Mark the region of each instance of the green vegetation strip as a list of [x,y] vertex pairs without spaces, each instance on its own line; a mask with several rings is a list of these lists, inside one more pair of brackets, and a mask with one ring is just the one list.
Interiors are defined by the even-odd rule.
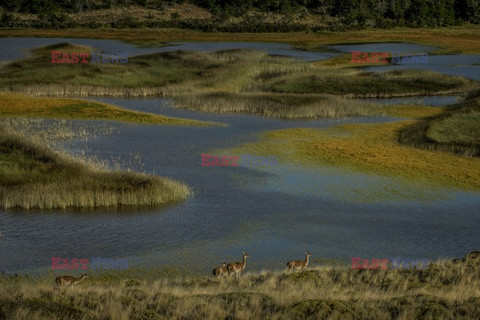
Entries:
[[2,128],[0,132],[0,209],[53,209],[110,207],[115,208],[137,206],[162,206],[183,200],[191,193],[186,185],[164,178],[129,172],[103,170],[90,163],[82,163],[69,157],[56,153],[45,147],[9,132]]
[[23,117],[52,118],[94,120],[111,120],[139,124],[172,125],[198,126],[221,125],[216,123],[186,119],[166,117],[166,116],[152,114],[127,110],[107,104],[75,99],[40,98],[11,93],[0,92],[0,117]]
[[292,273],[265,271],[261,273],[246,273],[238,280],[225,278],[215,279],[210,276],[185,276],[173,275],[167,278],[163,269],[159,270],[157,279],[152,280],[149,271],[147,279],[125,275],[106,277],[94,274],[71,288],[54,289],[54,275],[47,278],[14,277],[0,276],[0,317],[12,318],[47,319],[77,319],[81,318],[98,319],[117,318],[126,319],[315,319],[414,319],[443,320],[452,319],[475,320],[480,318],[480,295],[477,288],[480,284],[480,252],[475,251],[460,259],[451,261],[445,260],[435,261],[425,270],[357,270],[346,267],[335,267],[315,266],[306,271]]

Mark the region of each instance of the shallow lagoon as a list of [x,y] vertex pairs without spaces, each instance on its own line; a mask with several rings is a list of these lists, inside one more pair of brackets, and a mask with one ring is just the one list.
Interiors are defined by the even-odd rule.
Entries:
[[129,56],[159,52],[167,52],[179,50],[204,51],[206,52],[233,49],[246,49],[263,51],[273,55],[280,55],[293,57],[300,60],[309,61],[324,60],[338,55],[338,53],[332,52],[314,52],[297,50],[287,44],[275,43],[251,42],[171,42],[164,46],[149,48],[145,48],[137,47],[131,44],[117,40],[90,39],[70,38],[0,38],[0,61],[7,61],[28,57],[28,50],[37,47],[50,45],[65,42],[93,47],[105,52],[110,52],[114,51],[127,52]]
[[[332,45],[326,47],[330,52],[298,50],[287,44],[277,43],[253,42],[169,42],[162,46],[155,48],[143,48],[117,40],[69,38],[27,38],[12,37],[8,38],[0,38],[0,61],[8,61],[28,57],[28,50],[40,46],[44,46],[63,42],[91,46],[105,52],[117,51],[126,52],[131,56],[160,52],[166,52],[180,50],[205,51],[212,51],[234,49],[247,49],[263,51],[273,55],[289,56],[302,61],[318,61],[332,58],[341,54],[353,51],[372,52],[434,52],[438,47],[409,43],[376,43]],[[480,81],[480,65],[473,65],[480,63],[480,54],[463,54],[461,55],[428,55],[428,63],[404,64],[389,66],[366,67],[369,71],[383,72],[395,69],[415,69],[428,70],[453,75],[458,75]]]
[[[167,99],[96,99],[131,109],[180,117],[228,123],[229,127],[196,128],[167,126],[142,126],[103,121],[115,134],[100,135],[87,139],[76,139],[62,143],[62,147],[74,154],[94,157],[125,168],[153,173],[183,181],[192,187],[194,194],[183,203],[163,209],[137,212],[0,212],[0,272],[39,271],[50,268],[53,255],[68,258],[128,258],[130,267],[149,265],[169,265],[181,268],[186,264],[195,265],[193,272],[207,273],[223,260],[239,260],[243,250],[251,255],[247,269],[282,269],[286,261],[294,257],[301,258],[306,250],[313,252],[312,259],[335,258],[348,262],[352,256],[375,258],[389,258],[397,256],[408,258],[424,258],[457,257],[479,248],[480,194],[454,190],[429,190],[427,186],[409,184],[392,178],[327,167],[303,168],[279,161],[279,166],[265,168],[231,167],[202,167],[200,154],[219,148],[223,149],[256,140],[262,131],[297,127],[326,127],[343,123],[391,121],[396,119],[375,117],[303,121],[271,119],[248,115],[228,115],[208,114],[172,108]],[[232,48],[264,49],[273,54],[291,53],[301,60],[303,52],[278,44],[193,43],[161,48],[137,48],[119,41],[83,39],[34,39],[9,38],[0,40],[0,60],[17,59],[24,48],[67,41],[95,46],[103,50],[132,50],[136,54],[182,49],[214,50]],[[404,98],[394,100],[381,99],[371,100],[381,103],[423,103],[431,105],[442,105],[455,102],[456,96]],[[376,50],[383,45],[384,51],[402,51],[398,44],[390,44],[368,47],[350,46],[341,50]],[[338,53],[308,52],[309,59],[318,60]],[[76,125],[93,123],[89,121],[66,121]],[[379,71],[403,66],[379,67]],[[472,68],[469,77],[476,77],[476,71]],[[457,66],[446,66],[452,70]]]
[[[428,63],[408,63],[392,65],[366,67],[367,70],[377,72],[384,72],[393,70],[408,69],[413,69],[433,71],[450,75],[456,75],[476,80],[480,80],[480,65],[474,65],[480,63],[480,54],[444,55],[434,55],[428,54]],[[432,52],[438,48],[431,46],[406,43],[369,43],[367,44],[358,44],[340,45],[328,46],[331,48],[345,53],[353,51],[370,52],[388,52],[417,53]]]
[[[279,166],[262,168],[234,167],[202,167],[200,154],[219,148],[226,148],[257,139],[258,133],[267,130],[295,127],[326,127],[342,123],[388,121],[393,119],[376,117],[335,120],[289,121],[246,115],[214,115],[171,108],[168,99],[96,99],[131,109],[228,123],[230,127],[191,128],[185,127],[142,126],[107,122],[116,134],[102,135],[86,140],[81,139],[65,142],[62,147],[75,154],[84,154],[105,160],[122,159],[130,168],[182,180],[192,187],[194,195],[185,202],[165,209],[141,212],[41,213],[8,212],[2,214],[0,228],[4,235],[0,245],[0,265],[2,270],[47,269],[53,256],[72,258],[77,257],[128,258],[130,267],[149,265],[169,265],[181,267],[185,263],[196,265],[193,272],[204,273],[223,260],[238,260],[242,250],[252,254],[247,266],[251,271],[266,268],[282,269],[285,261],[293,256],[301,258],[303,252],[310,250],[316,258],[335,258],[347,261],[353,256],[388,258],[396,256],[418,258],[438,258],[444,256],[458,256],[475,249],[480,238],[478,234],[480,195],[452,190],[429,190],[426,186],[411,185],[392,178],[346,171],[328,167],[303,168],[279,161]],[[136,165],[132,158],[140,156],[141,161]]]

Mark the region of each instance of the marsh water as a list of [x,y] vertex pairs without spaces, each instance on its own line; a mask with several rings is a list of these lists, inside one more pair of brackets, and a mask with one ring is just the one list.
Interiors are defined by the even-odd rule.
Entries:
[[[129,267],[154,266],[172,266],[204,275],[223,261],[240,260],[242,250],[251,255],[247,265],[248,270],[282,269],[288,259],[302,258],[305,251],[311,251],[313,259],[339,259],[349,263],[351,257],[382,258],[396,257],[436,259],[442,257],[459,257],[477,248],[480,241],[480,194],[450,189],[433,189],[426,185],[389,177],[326,166],[306,167],[280,161],[279,165],[260,168],[243,167],[202,167],[200,155],[216,149],[225,149],[258,140],[260,133],[270,130],[299,127],[323,128],[343,123],[383,122],[397,120],[393,118],[375,117],[313,120],[309,121],[271,119],[248,115],[218,115],[175,109],[167,99],[117,99],[92,97],[93,100],[108,102],[129,109],[180,117],[226,123],[227,127],[216,126],[201,128],[193,127],[137,125],[105,121],[113,133],[63,141],[59,146],[72,154],[96,158],[117,167],[157,174],[184,182],[192,188],[194,194],[184,202],[162,209],[120,212],[109,210],[71,212],[38,212],[0,211],[0,271],[15,272],[34,272],[50,269],[51,257],[76,258],[128,258]],[[428,97],[415,98],[425,104],[440,105],[456,102],[457,96],[447,96],[432,100]],[[12,52],[21,52],[23,39],[0,39],[3,46],[9,40]],[[91,125],[94,121],[66,121],[72,125]],[[222,44],[202,44],[204,49],[218,49]],[[278,50],[277,44],[261,44],[267,49]],[[58,39],[37,39],[41,41],[59,43]],[[324,53],[309,52],[320,59]],[[225,47],[235,47],[235,43],[227,43]],[[400,103],[411,104],[410,98]],[[392,103],[382,99],[380,103]]]
[[89,46],[105,52],[111,52],[116,51],[123,52],[127,52],[129,56],[159,52],[167,52],[179,50],[204,51],[207,52],[232,49],[244,49],[265,51],[273,55],[281,55],[295,58],[306,61],[322,60],[336,56],[339,53],[331,52],[312,52],[294,49],[289,44],[275,43],[249,42],[173,42],[167,43],[163,46],[155,48],[145,48],[137,47],[131,44],[116,40],[85,39],[73,38],[2,38],[0,41],[0,61],[5,61],[14,60],[27,57],[30,49],[37,47],[66,42],[79,45]]

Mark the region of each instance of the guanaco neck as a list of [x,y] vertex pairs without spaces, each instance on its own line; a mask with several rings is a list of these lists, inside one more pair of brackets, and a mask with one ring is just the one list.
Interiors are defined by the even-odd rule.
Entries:
[[307,253],[305,260],[305,266],[307,266],[309,262],[309,256]]
[[246,265],[246,260],[247,256],[245,255],[243,255],[242,265],[242,269],[244,269]]

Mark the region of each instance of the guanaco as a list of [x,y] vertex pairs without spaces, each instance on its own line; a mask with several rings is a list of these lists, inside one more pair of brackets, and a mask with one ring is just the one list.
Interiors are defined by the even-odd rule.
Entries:
[[306,252],[306,256],[305,261],[298,260],[294,260],[287,262],[287,265],[290,271],[290,272],[294,269],[298,269],[300,270],[306,268],[309,262],[309,258],[311,254],[308,252]]
[[233,262],[228,264],[227,267],[228,274],[230,277],[232,273],[235,273],[236,278],[239,278],[243,270],[245,269],[246,265],[246,258],[250,256],[244,252],[243,253],[243,257],[242,262]]
[[228,273],[227,266],[226,262],[223,262],[221,266],[214,268],[212,274],[213,272],[213,276],[219,277]]
[[68,286],[73,286],[73,285],[82,281],[88,276],[87,274],[83,274],[80,278],[76,278],[72,276],[61,276],[56,278],[55,281],[57,287]]

